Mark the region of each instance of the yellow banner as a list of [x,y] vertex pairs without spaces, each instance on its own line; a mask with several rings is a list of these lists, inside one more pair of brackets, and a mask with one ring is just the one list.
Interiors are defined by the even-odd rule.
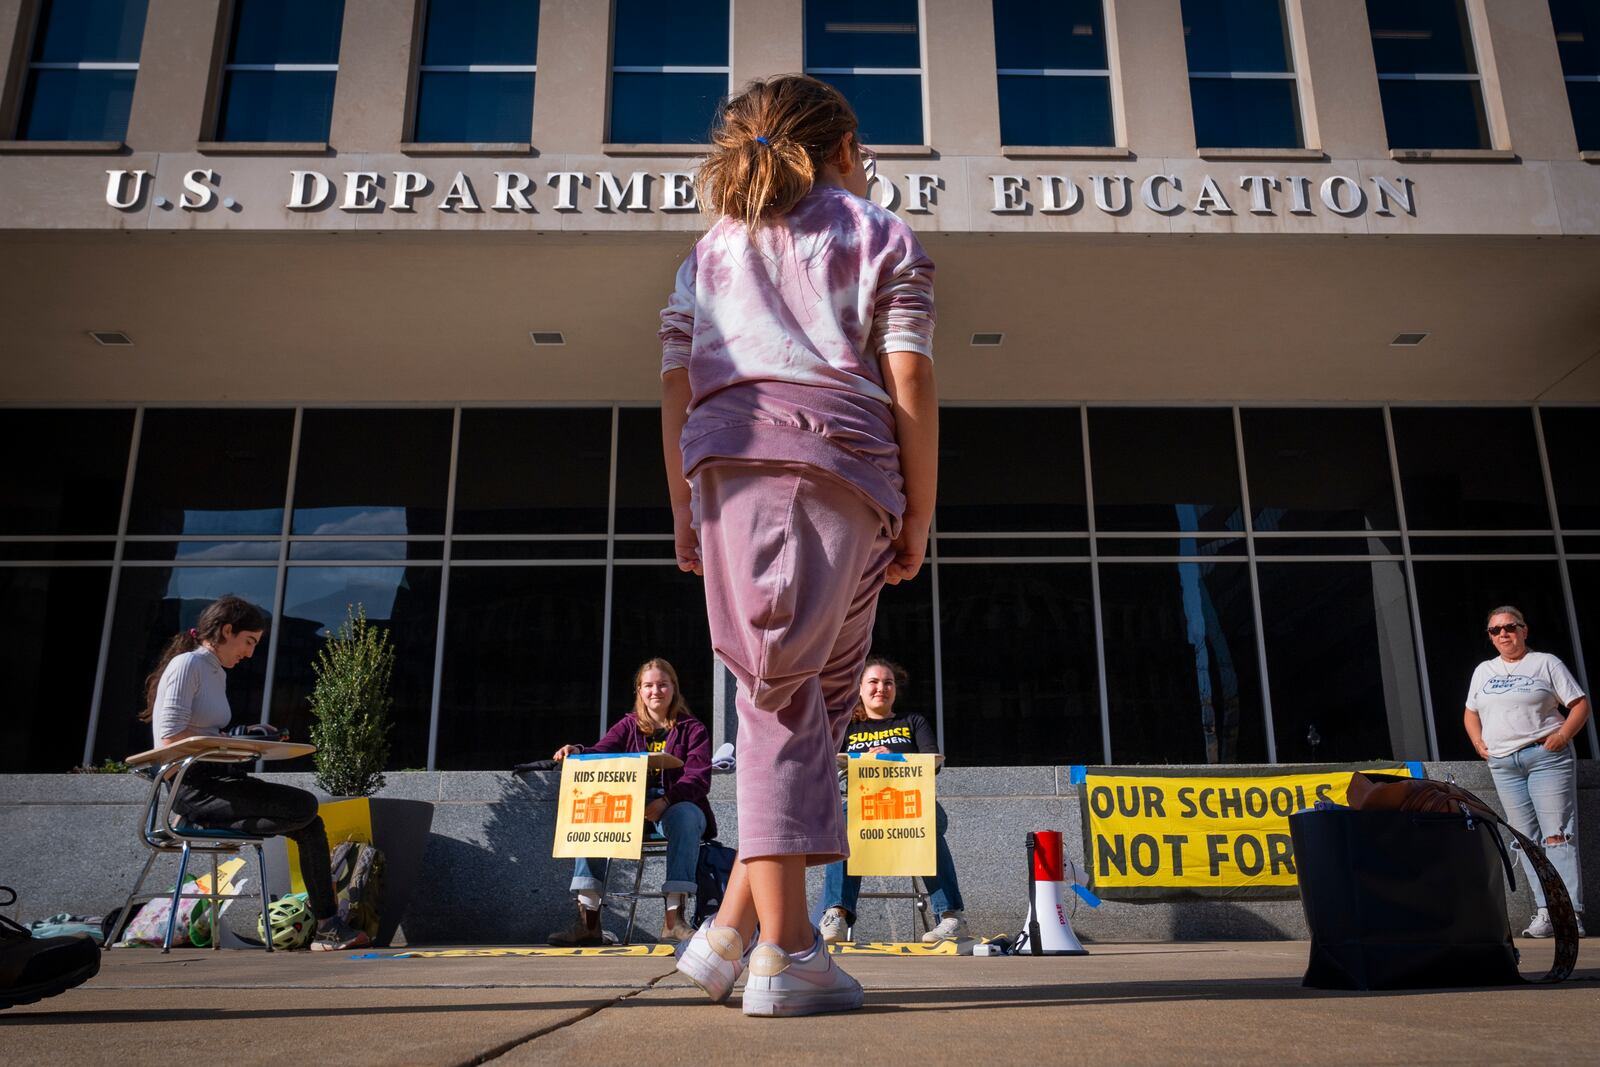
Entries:
[[893,755],[851,753],[847,767],[847,830],[851,851],[846,868],[850,875],[885,875],[914,876],[936,873],[935,834],[935,756],[930,754]]
[[1147,900],[1186,896],[1285,898],[1298,894],[1287,816],[1325,799],[1343,805],[1353,770],[1422,778],[1420,764],[1360,765],[1298,774],[1247,776],[1197,776],[1074,768],[1081,787],[1086,863],[1091,870],[1095,892],[1108,899]]
[[644,754],[584,753],[563,759],[553,854],[557,858],[600,857],[637,859],[640,855],[644,831],[644,814],[648,756]]

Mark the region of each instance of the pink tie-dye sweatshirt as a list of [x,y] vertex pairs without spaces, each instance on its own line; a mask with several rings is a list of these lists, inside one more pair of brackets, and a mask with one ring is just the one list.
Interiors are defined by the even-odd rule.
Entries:
[[836,186],[817,185],[782,219],[751,234],[741,222],[724,216],[700,239],[677,273],[675,290],[661,315],[662,373],[687,367],[692,395],[681,442],[686,477],[712,460],[802,463],[842,478],[878,505],[893,535],[905,506],[894,420],[880,362],[885,352],[910,351],[932,358],[934,267],[909,227],[893,214]]

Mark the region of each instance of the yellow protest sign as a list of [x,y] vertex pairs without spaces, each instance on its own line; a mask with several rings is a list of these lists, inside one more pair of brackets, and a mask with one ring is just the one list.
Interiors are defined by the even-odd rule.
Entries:
[[[358,797],[320,803],[318,812],[323,821],[330,850],[348,841],[355,841],[370,845],[373,841],[370,798]],[[306,889],[301,873],[297,845],[285,837],[291,893],[305,893]]]
[[1233,775],[1215,770],[1195,773],[1072,767],[1072,780],[1081,787],[1080,802],[1084,823],[1084,859],[1091,872],[1095,892],[1105,899],[1144,901],[1192,896],[1291,900],[1299,894],[1287,817],[1324,799],[1343,805],[1352,772],[1357,770],[1424,778],[1420,764],[1387,763],[1313,768],[1298,773]]
[[568,756],[563,762],[553,854],[555,858],[601,857],[637,859],[640,855],[644,829],[644,813],[648,755],[641,753],[586,753]]
[[846,871],[852,875],[923,875],[936,873],[935,836],[935,756],[930,754],[899,755],[851,753],[847,765],[847,834],[851,849]]

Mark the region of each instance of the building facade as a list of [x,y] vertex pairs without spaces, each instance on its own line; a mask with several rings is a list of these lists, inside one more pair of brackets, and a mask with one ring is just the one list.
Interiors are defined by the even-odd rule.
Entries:
[[675,570],[659,442],[657,312],[705,220],[694,207],[692,176],[718,98],[751,77],[806,69],[847,92],[881,161],[871,195],[915,227],[938,266],[941,486],[929,568],[883,597],[875,646],[911,669],[902,701],[933,716],[951,764],[1217,763],[1470,758],[1459,714],[1489,607],[1512,602],[1529,613],[1532,646],[1559,654],[1587,684],[1600,639],[1600,5],[1591,0],[699,0],[663,5],[624,0],[0,0],[0,494],[0,599],[11,704],[1,721],[0,770],[55,771],[148,747],[135,715],[158,647],[215,595],[235,591],[271,611],[271,632],[229,681],[237,716],[304,729],[317,643],[358,602],[396,638],[394,767],[497,769],[594,736],[630,703],[633,666],[657,654],[673,660],[702,716],[721,704],[698,581]]

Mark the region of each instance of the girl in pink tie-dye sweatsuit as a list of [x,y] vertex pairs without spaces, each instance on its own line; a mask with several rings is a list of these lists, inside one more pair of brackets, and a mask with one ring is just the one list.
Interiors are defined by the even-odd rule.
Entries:
[[839,92],[814,78],[787,75],[752,83],[726,103],[698,184],[701,208],[718,218],[681,266],[662,323],[663,433],[679,567],[704,574],[711,634],[716,654],[737,678],[739,859],[719,916],[695,935],[679,966],[717,999],[727,995],[759,921],[762,941],[751,954],[744,1003],[746,1014],[798,1014],[860,1006],[861,988],[830,962],[808,919],[804,869],[849,854],[836,790],[835,761],[867,653],[880,588],[916,575],[926,548],[936,483],[937,411],[931,361],[933,266],[907,224],[866,199],[873,157],[857,143],[855,115]]

